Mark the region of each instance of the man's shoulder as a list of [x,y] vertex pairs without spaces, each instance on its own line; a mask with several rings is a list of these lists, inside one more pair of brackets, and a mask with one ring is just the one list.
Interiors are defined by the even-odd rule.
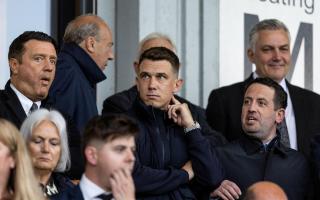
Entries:
[[102,112],[103,114],[110,113],[123,113],[128,111],[131,107],[133,103],[137,97],[138,93],[137,88],[138,87],[134,86],[129,89],[115,94],[111,96],[104,100],[103,104],[103,108]]
[[310,90],[303,88],[300,87],[296,85],[291,84],[287,82],[287,86],[291,96],[292,94],[296,95],[303,96],[303,98],[308,98],[313,99],[319,101],[320,99],[320,95]]
[[177,95],[175,95],[175,98],[181,103],[186,103],[188,105],[189,109],[199,112],[199,111],[204,112],[205,112],[204,108],[200,107],[202,106],[197,105],[182,97]]
[[240,82],[239,82],[229,85],[220,87],[213,90],[212,91],[210,95],[210,96],[213,95],[234,95],[235,91],[237,93],[241,93],[241,95],[244,91],[245,87],[247,83],[244,81]]
[[79,185],[76,186],[72,188],[71,187],[66,190],[63,192],[50,198],[50,199],[55,200],[83,200],[84,198],[81,190]]
[[238,139],[217,147],[216,146],[216,151],[221,154],[233,154],[242,152],[242,148],[240,144],[240,140]]
[[285,147],[283,148],[285,148],[284,151],[287,157],[298,161],[299,162],[305,163],[305,165],[308,161],[306,156],[301,152],[291,148]]

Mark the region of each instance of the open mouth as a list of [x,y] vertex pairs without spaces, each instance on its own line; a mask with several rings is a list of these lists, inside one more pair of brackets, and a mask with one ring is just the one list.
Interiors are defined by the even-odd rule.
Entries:
[[41,84],[45,86],[49,85],[51,80],[49,77],[43,77],[39,80],[41,80]]
[[256,121],[258,121],[256,120],[258,119],[253,116],[248,116],[247,119],[248,123],[252,123]]

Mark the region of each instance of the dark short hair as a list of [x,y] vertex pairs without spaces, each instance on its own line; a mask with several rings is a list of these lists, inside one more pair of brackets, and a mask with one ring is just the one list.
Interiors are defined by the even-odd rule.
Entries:
[[246,86],[245,91],[246,92],[247,90],[251,85],[256,83],[268,86],[268,87],[273,88],[275,92],[273,100],[274,101],[275,109],[277,109],[281,108],[286,109],[287,105],[287,94],[281,86],[275,81],[270,78],[264,77],[266,78],[257,78],[252,81]]
[[52,37],[47,34],[43,32],[37,31],[26,31],[20,35],[16,38],[14,39],[9,48],[8,57],[8,59],[14,58],[18,60],[19,63],[22,63],[22,56],[25,50],[25,48],[24,44],[30,40],[35,40],[47,42],[51,43],[54,47],[57,54],[57,46],[56,42]]
[[131,136],[135,137],[139,131],[137,123],[132,119],[126,115],[118,114],[113,114],[111,115],[97,116],[91,119],[86,126],[83,134],[82,141],[82,146],[83,152],[86,147],[93,141],[99,141],[106,142],[111,141],[118,138]]
[[178,74],[179,72],[180,63],[179,59],[175,53],[169,49],[164,47],[155,47],[148,49],[142,53],[142,54],[139,59],[139,66],[143,60],[148,59],[154,61],[166,60],[171,64],[174,71],[174,72]]

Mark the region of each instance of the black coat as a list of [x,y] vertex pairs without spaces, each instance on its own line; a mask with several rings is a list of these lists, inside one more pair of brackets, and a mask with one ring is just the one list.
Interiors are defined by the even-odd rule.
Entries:
[[261,142],[248,136],[242,136],[241,138],[222,147],[218,147],[216,150],[218,156],[224,169],[226,175],[225,179],[235,182],[240,188],[243,195],[247,188],[254,183],[260,181],[271,181],[281,186],[284,190],[290,200],[297,200],[312,199],[313,191],[313,186],[310,171],[311,168],[303,154],[297,151],[286,147],[281,144],[278,137],[269,143],[267,150],[264,149]]
[[[209,192],[219,184],[222,179],[222,173],[220,165],[214,152],[210,147],[210,143],[202,134],[201,130],[196,129],[187,134],[183,133],[183,128],[177,125],[167,118],[168,113],[143,104],[138,97],[128,113],[130,115],[138,121],[140,131],[136,140],[136,159],[133,174],[138,199],[159,199],[163,200],[168,199],[196,199],[208,198]],[[188,160],[192,160],[192,166],[195,176],[192,182],[189,182],[187,172],[180,169]]]
[[65,191],[62,193],[58,195],[51,198],[51,200],[84,200],[84,198],[81,190],[79,185],[75,186],[74,188],[70,188]]
[[[253,78],[252,73],[249,78],[244,81],[232,85],[219,88],[212,91],[209,97],[206,113],[208,122],[212,128],[222,133],[229,142],[239,138],[243,133],[241,122],[241,113],[245,87]],[[320,133],[320,95],[308,90],[292,85],[287,80],[286,82],[292,102],[295,117],[297,137],[298,150],[309,156],[310,150],[310,140],[316,133]]]
[[[0,90],[0,117],[5,119],[11,122],[19,129],[27,116],[17,96],[13,90],[10,86],[10,81],[8,81],[5,86],[5,90]],[[83,171],[83,160],[81,155],[80,144],[80,134],[78,130],[74,124],[71,118],[62,111],[59,110],[62,114],[66,120],[67,124],[68,136],[69,147],[71,156],[72,163],[70,171],[68,174],[72,179],[79,179]],[[48,102],[46,98],[45,100],[41,101],[41,108],[54,109],[56,108]]]
[[[124,113],[128,112],[131,108],[138,95],[138,93],[137,86],[134,86],[129,89],[115,94],[104,100],[102,114],[117,113]],[[222,134],[216,131],[211,129],[211,128],[207,122],[205,114],[205,110],[201,107],[193,104],[185,99],[176,95],[175,94],[175,98],[182,103],[186,103],[188,105],[189,109],[193,111],[193,114],[196,119],[201,126],[203,131],[203,134],[210,139],[210,142],[214,145],[221,145],[227,142],[226,141],[226,140]]]
[[71,181],[70,179],[63,175],[59,173],[53,172],[51,176],[51,179],[54,183],[57,188],[57,189],[59,193],[55,195],[53,195],[48,198],[53,199],[54,199],[54,196],[58,196],[57,195],[62,193],[66,191],[74,188],[75,186]]
[[95,88],[97,83],[106,79],[106,77],[102,71],[88,54],[80,47],[74,43],[65,43],[63,46],[58,56],[56,72],[55,78],[49,92],[49,97],[50,103],[54,105],[58,110],[62,110],[72,118],[80,131],[82,131],[89,120],[90,119],[98,114],[96,103],[96,92]]

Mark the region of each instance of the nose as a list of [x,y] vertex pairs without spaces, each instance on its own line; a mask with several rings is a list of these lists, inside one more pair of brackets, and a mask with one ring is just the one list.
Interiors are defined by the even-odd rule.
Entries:
[[127,162],[131,163],[135,161],[135,157],[134,154],[132,150],[128,150],[126,157]]
[[281,58],[281,53],[279,49],[275,49],[273,53],[273,60],[280,60]]
[[111,50],[107,53],[110,54],[108,56],[108,60],[114,60],[114,54],[112,48],[109,49]]
[[54,70],[56,66],[56,64],[55,63],[51,63],[53,62],[49,59],[47,59],[45,63],[44,70],[46,71],[50,71],[50,72]]
[[156,78],[152,76],[151,78],[150,76],[149,83],[149,88],[148,86],[149,90],[154,90],[156,87]]
[[43,142],[42,146],[42,150],[41,148],[42,152],[46,153],[49,152],[49,146],[48,142]]
[[248,112],[252,112],[256,110],[256,105],[255,101],[253,101],[251,102],[246,105]]

